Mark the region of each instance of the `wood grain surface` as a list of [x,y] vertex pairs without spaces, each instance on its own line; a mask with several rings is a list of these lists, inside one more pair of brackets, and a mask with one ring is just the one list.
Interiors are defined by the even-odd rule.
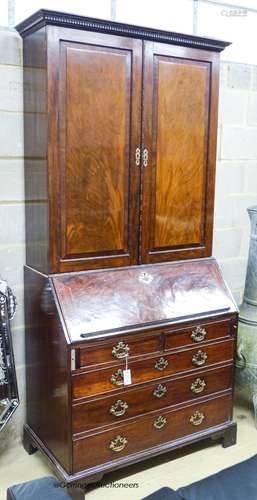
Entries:
[[212,149],[210,154],[210,145],[216,145],[216,138],[212,128],[216,125],[217,91],[217,59],[215,55],[195,50],[169,46],[157,43],[145,42],[144,71],[144,93],[143,112],[144,116],[143,143],[149,154],[148,166],[144,170],[142,255],[142,262],[151,262],[166,261],[174,259],[207,256],[211,254],[212,234],[212,219],[215,165],[215,160]]
[[[153,415],[138,418],[132,422],[121,425],[111,430],[105,431],[89,437],[74,440],[73,445],[74,471],[82,470],[105,462],[114,461],[122,456],[128,455],[180,437],[195,433],[207,428],[220,424],[229,420],[231,413],[231,396],[224,396],[226,397],[214,399],[208,402],[195,404],[180,410],[167,411],[160,411]],[[110,446],[111,442],[118,436],[124,437],[127,443],[124,449],[119,452],[111,451]],[[190,418],[196,411],[202,412],[205,415],[202,424],[195,426],[190,423]],[[166,420],[166,424],[160,431],[154,427],[154,422],[159,416],[163,416]]]
[[[137,384],[164,377],[192,370],[196,372],[202,367],[215,365],[217,363],[232,361],[234,356],[234,344],[233,340],[229,340],[201,347],[199,346],[194,348],[178,351],[174,353],[155,356],[144,360],[130,362],[129,366],[131,373],[132,384]],[[73,398],[77,399],[93,395],[117,390],[124,386],[123,381],[122,372],[125,368],[125,360],[118,365],[103,369],[99,369],[85,373],[76,372],[72,377]],[[194,357],[199,352],[206,355],[206,361],[201,365],[197,365],[194,361]],[[163,369],[158,369],[158,365],[163,365],[163,359],[166,365]],[[113,378],[122,382],[118,385],[113,381]]]
[[[87,402],[74,405],[72,410],[73,432],[78,433],[88,431],[102,426],[114,424],[132,417],[145,414],[148,412],[196,399],[218,392],[227,390],[232,387],[233,379],[233,374],[232,365],[225,367],[202,371],[196,374],[187,375],[177,378],[167,379],[162,379],[157,382],[149,384],[142,388],[132,389],[128,387],[123,389],[120,393],[111,396],[103,397]],[[205,383],[202,392],[196,393],[193,392],[191,386],[199,379]],[[116,416],[110,411],[115,404],[119,409],[124,407],[125,403],[127,408],[124,415]]]
[[201,323],[203,316],[217,316],[236,312],[236,307],[222,279],[218,266],[214,259],[203,259],[196,261],[186,261],[179,263],[172,263],[165,265],[137,266],[124,269],[73,274],[56,275],[52,278],[66,323],[67,330],[72,342],[89,339],[102,333],[127,329],[154,324],[156,326],[162,322],[173,323],[177,321],[198,319]]

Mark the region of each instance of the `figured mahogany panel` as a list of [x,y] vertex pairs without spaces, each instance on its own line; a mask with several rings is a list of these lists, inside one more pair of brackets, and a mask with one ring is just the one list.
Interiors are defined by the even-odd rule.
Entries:
[[135,331],[135,327],[144,328],[152,324],[156,325],[175,323],[179,321],[199,321],[200,326],[203,317],[215,317],[226,314],[231,314],[237,311],[236,307],[221,276],[217,263],[214,259],[202,259],[198,261],[187,261],[165,265],[139,266],[122,269],[56,275],[52,277],[53,283],[57,293],[63,316],[71,342],[86,341],[95,338],[102,337],[104,332],[118,333],[122,334],[123,330]]
[[[227,390],[232,387],[233,375],[233,366],[229,366],[210,370],[191,375],[187,375],[176,379],[164,379],[141,388],[133,389],[124,389],[123,392],[88,402],[78,403],[73,406],[73,432],[78,433],[88,431],[106,425],[110,425],[148,412],[185,402],[218,392]],[[194,387],[200,392],[194,392]]]
[[66,194],[63,207],[66,214],[62,230],[65,235],[63,252],[63,258],[70,255],[116,251],[128,251],[128,152],[126,148],[128,138],[130,111],[129,88],[127,88],[127,79],[131,71],[131,53],[86,45],[66,44],[65,54],[66,58],[66,104],[65,113],[67,118],[66,127],[66,174],[64,180]]
[[[232,340],[221,342],[201,347],[200,346],[171,354],[165,354],[146,359],[139,361],[133,361],[128,364],[131,371],[131,376],[132,384],[138,384],[171,375],[173,375],[191,370],[198,372],[200,368],[214,365],[219,363],[232,362],[234,355],[234,343]],[[124,386],[123,381],[123,371],[125,368],[125,359],[120,364],[106,369],[90,371],[86,373],[75,373],[72,378],[73,396],[76,399],[93,395],[117,390]]]
[[213,57],[201,51],[186,50],[149,43],[144,44],[146,48],[144,90],[144,147],[148,152],[148,164],[144,172],[143,240],[142,257],[144,262],[150,262],[210,255],[212,234],[213,178],[215,167],[214,158],[210,157],[209,142],[215,149],[216,141],[214,132],[211,137],[211,120],[216,122],[215,116],[217,101],[216,91],[212,94],[216,82],[213,73]]
[[59,190],[57,195],[61,203],[55,207],[57,228],[52,232],[55,248],[58,254],[55,266],[58,271],[133,264],[137,261],[138,249],[137,244],[139,189],[139,177],[140,171],[135,164],[135,152],[140,142],[141,42],[111,36],[70,31],[58,40],[60,53],[58,95],[59,93],[59,181],[55,188]]
[[202,224],[203,212],[204,207],[202,201],[205,161],[205,138],[208,121],[208,100],[209,64],[185,60],[176,60],[167,57],[155,56],[154,66],[155,72],[154,76],[157,80],[156,99],[154,111],[155,115],[157,159],[156,164],[156,196],[155,217],[154,248],[163,247],[199,244],[202,242],[204,228]]
[[[74,472],[78,471],[104,463],[117,460],[121,457],[167,442],[213,427],[228,421],[231,417],[232,397],[230,395],[200,403],[195,403],[179,410],[160,410],[157,413],[135,419],[130,422],[88,437],[73,440],[73,458]],[[165,418],[164,424],[161,429],[156,428],[161,417]],[[120,436],[126,440],[121,443],[117,436]],[[198,425],[193,424],[194,421],[199,421]]]

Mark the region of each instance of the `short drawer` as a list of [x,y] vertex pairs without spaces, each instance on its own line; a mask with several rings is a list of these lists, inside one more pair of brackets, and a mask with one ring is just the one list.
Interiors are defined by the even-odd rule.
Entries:
[[144,414],[148,412],[163,408],[222,391],[232,388],[233,369],[232,365],[221,368],[218,368],[192,375],[183,376],[175,379],[165,379],[160,383],[152,383],[141,389],[128,389],[114,396],[109,396],[84,403],[75,404],[72,409],[73,433],[78,433],[88,431],[95,428],[120,422],[125,419]]
[[196,403],[178,410],[170,410],[160,411],[147,416],[138,418],[109,430],[88,437],[78,438],[73,441],[73,461],[74,473],[91,467],[110,462],[114,463],[122,457],[142,451],[201,431],[221,424],[230,420],[232,411],[232,396],[224,396],[202,403]]
[[[232,339],[226,341],[204,346],[204,348],[196,347],[170,354],[157,356],[142,360],[129,363],[132,379],[132,384],[139,384],[148,381],[164,377],[185,371],[194,370],[218,363],[232,361],[234,354],[234,343]],[[112,367],[90,371],[86,373],[76,373],[72,375],[73,396],[75,399],[121,389],[124,386],[123,381],[123,371],[125,367],[125,363]]]
[[152,354],[159,352],[163,349],[163,342],[162,335],[159,333],[147,336],[143,335],[124,336],[114,337],[106,342],[102,341],[88,346],[79,348],[78,351],[77,362],[78,368],[80,368],[107,363],[114,362],[124,359],[128,355],[129,359],[146,354]]
[[177,329],[173,331],[166,333],[165,344],[165,350],[177,349],[177,348],[190,345],[199,345],[204,342],[216,340],[223,338],[230,337],[234,335],[235,331],[234,324],[236,327],[236,323],[230,319],[222,321],[197,324],[192,325],[185,328]]

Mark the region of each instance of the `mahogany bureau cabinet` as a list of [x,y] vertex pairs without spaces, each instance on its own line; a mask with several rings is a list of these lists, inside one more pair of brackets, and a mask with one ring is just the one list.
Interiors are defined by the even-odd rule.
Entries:
[[218,95],[219,53],[228,44],[220,41],[43,10],[16,26],[24,42],[24,115],[27,254],[25,272],[26,352],[27,378],[27,423],[25,427],[24,444],[27,451],[42,450],[62,479],[69,483],[98,480],[104,473],[207,437],[221,438],[224,446],[235,444],[236,426],[232,419],[234,355],[238,310],[212,255],[212,239]]

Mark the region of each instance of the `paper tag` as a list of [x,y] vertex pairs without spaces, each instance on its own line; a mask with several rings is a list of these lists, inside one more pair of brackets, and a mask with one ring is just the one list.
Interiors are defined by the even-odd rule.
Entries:
[[123,371],[123,384],[126,385],[130,385],[132,383],[131,376],[131,371],[130,369],[126,369],[124,370]]

